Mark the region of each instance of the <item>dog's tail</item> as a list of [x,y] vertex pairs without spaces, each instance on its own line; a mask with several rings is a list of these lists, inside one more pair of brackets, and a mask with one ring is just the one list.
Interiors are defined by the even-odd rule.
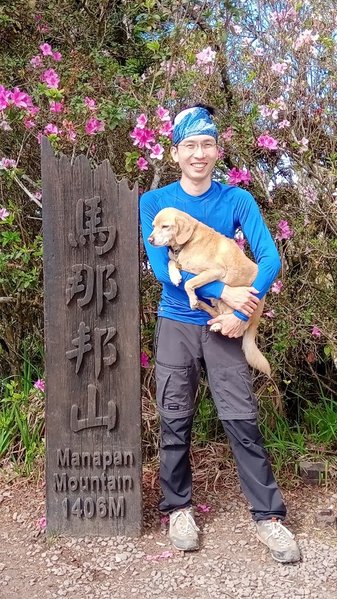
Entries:
[[255,341],[256,335],[261,313],[263,312],[264,300],[262,300],[251,319],[250,325],[245,332],[243,336],[242,347],[244,354],[249,365],[270,377],[271,375],[271,368],[269,363],[258,348]]
[[245,333],[243,337],[242,348],[245,355],[247,361],[249,365],[258,370],[262,372],[270,377],[271,373],[270,365],[267,359],[266,359],[258,348],[255,342],[255,333],[250,332],[252,327],[249,327]]

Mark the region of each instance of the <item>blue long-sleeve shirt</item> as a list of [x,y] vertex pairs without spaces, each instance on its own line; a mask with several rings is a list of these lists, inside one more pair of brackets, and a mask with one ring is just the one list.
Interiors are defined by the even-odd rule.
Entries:
[[[182,271],[182,281],[178,287],[172,284],[168,271],[168,247],[153,247],[147,240],[153,229],[152,223],[157,213],[163,208],[174,207],[187,213],[212,228],[230,238],[234,238],[235,231],[240,226],[249,244],[258,268],[258,274],[252,285],[259,291],[258,295],[260,299],[267,293],[280,268],[280,259],[275,244],[252,195],[243,189],[213,181],[210,188],[203,195],[195,196],[186,193],[178,181],[163,187],[143,194],[140,201],[140,215],[144,244],[151,267],[157,279],[162,285],[162,294],[157,315],[182,322],[202,325],[207,323],[209,316],[204,310],[191,310],[184,286],[185,282],[196,275]],[[224,287],[224,283],[217,281],[205,285],[196,290],[198,297],[219,299]],[[249,320],[241,312],[234,312],[241,320]]]

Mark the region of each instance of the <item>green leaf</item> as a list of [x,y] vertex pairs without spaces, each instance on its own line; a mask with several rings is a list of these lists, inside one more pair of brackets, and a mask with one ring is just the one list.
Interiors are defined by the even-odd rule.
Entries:
[[125,163],[125,167],[127,172],[132,172],[132,171],[139,156],[138,152],[126,152],[125,155],[126,156]]
[[257,75],[257,72],[253,71],[249,72],[251,73],[248,73],[246,80],[248,82],[250,82],[256,79]]
[[45,96],[49,99],[51,99],[57,101],[61,100],[63,97],[63,90],[59,90],[55,88],[47,88],[44,92]]
[[2,244],[4,247],[10,244],[14,245],[20,243],[21,239],[19,233],[14,231],[5,231],[3,232],[2,232],[0,237]]
[[155,54],[156,54],[159,52],[160,48],[160,43],[158,40],[154,40],[146,43],[147,48]]

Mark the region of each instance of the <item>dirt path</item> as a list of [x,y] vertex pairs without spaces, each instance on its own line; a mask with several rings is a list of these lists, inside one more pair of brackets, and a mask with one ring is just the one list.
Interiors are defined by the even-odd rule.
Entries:
[[315,510],[333,505],[337,508],[337,489],[315,489],[307,488],[285,493],[289,510],[288,523],[296,534],[301,548],[303,559],[299,565],[281,565],[274,562],[264,547],[256,539],[248,510],[235,481],[227,494],[209,496],[205,493],[198,493],[197,501],[210,506],[210,512],[197,512],[197,521],[202,531],[202,545],[199,552],[185,555],[171,549],[165,526],[161,524],[154,506],[157,492],[145,489],[145,535],[139,539],[116,538],[110,539],[79,539],[61,538],[47,539],[39,530],[37,522],[44,514],[44,485],[18,481],[10,485],[0,482],[0,599],[50,599],[62,597],[74,599],[127,599],[131,597],[169,599],[234,599],[244,597],[255,599],[291,599],[299,597],[314,599],[337,599],[337,542],[336,529],[319,529],[313,524]]

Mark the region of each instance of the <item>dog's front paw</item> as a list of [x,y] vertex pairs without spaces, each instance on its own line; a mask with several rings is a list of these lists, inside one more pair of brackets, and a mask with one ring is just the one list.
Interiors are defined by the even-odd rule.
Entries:
[[174,286],[179,286],[182,280],[182,277],[179,270],[175,269],[176,270],[171,270],[170,275],[170,279]]
[[220,332],[222,327],[220,323],[215,323],[210,326],[210,331],[215,332]]
[[197,297],[190,299],[190,308],[193,310],[195,310],[199,308],[199,301]]

